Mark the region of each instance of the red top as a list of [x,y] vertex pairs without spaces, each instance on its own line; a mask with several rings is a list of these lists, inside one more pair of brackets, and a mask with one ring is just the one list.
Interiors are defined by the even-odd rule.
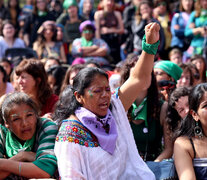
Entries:
[[52,113],[54,111],[54,107],[59,98],[57,95],[53,94],[47,99],[47,100],[45,104],[43,106],[41,110],[41,116],[42,116],[48,113]]

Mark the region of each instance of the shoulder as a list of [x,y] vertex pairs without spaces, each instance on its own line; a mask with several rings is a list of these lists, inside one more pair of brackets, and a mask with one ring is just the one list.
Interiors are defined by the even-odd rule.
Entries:
[[185,136],[180,136],[182,137],[178,137],[175,141],[174,146],[180,148],[181,150],[181,148],[188,151],[192,149],[192,145],[190,141],[189,137]]
[[102,16],[103,12],[103,10],[99,10],[95,12],[94,17],[96,18],[100,18]]
[[57,135],[58,127],[55,122],[54,122],[51,120],[47,118],[40,118],[40,122],[41,130],[40,134],[42,135],[46,133],[53,133],[51,134],[56,133]]
[[84,127],[82,123],[76,120],[68,119],[67,120],[63,120],[63,122],[59,130],[59,132],[56,138],[56,142],[64,142],[75,143],[83,146],[90,147],[97,147],[99,146],[98,142],[96,138],[88,129]]

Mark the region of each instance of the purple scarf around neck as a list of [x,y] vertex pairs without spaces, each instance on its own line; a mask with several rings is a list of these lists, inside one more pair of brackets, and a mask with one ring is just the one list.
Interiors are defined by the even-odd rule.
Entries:
[[[108,109],[107,115],[103,118],[98,118],[95,114],[83,107],[79,107],[75,112],[76,117],[80,120],[83,125],[88,129],[96,136],[101,147],[101,148],[105,150],[111,154],[113,154],[113,153],[115,149],[116,141],[117,137],[117,133],[115,121],[112,114],[110,110]],[[106,131],[103,126],[106,126],[108,123],[109,129],[108,134]]]

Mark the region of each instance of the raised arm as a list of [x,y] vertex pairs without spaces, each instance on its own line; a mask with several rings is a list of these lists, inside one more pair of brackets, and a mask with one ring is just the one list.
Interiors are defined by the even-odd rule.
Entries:
[[[146,51],[150,52],[148,51],[153,48],[152,47],[147,50],[143,50],[137,63],[136,64],[127,81],[120,87],[119,96],[126,111],[127,111],[132,104],[135,100],[141,94],[145,94],[144,92],[149,88],[151,81],[151,73],[153,68],[154,62],[154,53],[149,54]],[[150,47],[148,45],[152,45],[158,42],[159,38],[159,33],[160,27],[158,23],[149,23],[145,28],[146,42],[148,47]],[[154,51],[158,50],[155,47]]]

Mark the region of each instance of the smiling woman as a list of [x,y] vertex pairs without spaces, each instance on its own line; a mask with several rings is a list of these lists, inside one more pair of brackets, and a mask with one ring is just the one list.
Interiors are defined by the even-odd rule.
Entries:
[[0,125],[0,179],[2,179],[10,177],[11,179],[23,177],[28,178],[47,178],[51,177],[55,173],[57,165],[56,160],[54,153],[54,149],[55,139],[57,132],[57,126],[51,121],[47,119],[39,118],[36,104],[32,100],[29,96],[24,93],[19,93],[15,92],[17,93],[10,94],[5,97],[1,106],[1,114],[5,125]]

